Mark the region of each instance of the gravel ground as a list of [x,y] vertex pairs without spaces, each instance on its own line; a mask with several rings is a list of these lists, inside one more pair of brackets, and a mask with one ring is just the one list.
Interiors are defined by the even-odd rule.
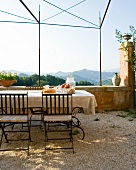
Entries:
[[[44,145],[44,130],[34,127],[31,130],[31,134],[33,142],[31,142],[30,147],[30,156],[27,156],[26,151],[18,151],[4,152],[0,152],[0,170],[62,170],[115,170],[136,170],[136,119],[132,119],[131,117],[124,117],[128,113],[121,111],[113,112],[99,113],[92,115],[78,114],[78,118],[81,120],[83,129],[84,129],[86,135],[84,140],[78,139],[78,135],[74,135],[74,147],[75,153],[73,154],[71,150],[48,151],[47,150],[45,154]],[[62,143],[62,141],[59,141],[58,145]],[[123,116],[117,116],[122,114]],[[51,147],[53,144],[51,142]]]

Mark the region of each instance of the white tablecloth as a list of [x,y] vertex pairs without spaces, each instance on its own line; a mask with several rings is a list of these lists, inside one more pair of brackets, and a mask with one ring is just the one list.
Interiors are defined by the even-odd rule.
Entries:
[[[91,113],[95,114],[95,107],[97,107],[97,103],[94,95],[84,90],[76,90],[74,95],[73,93],[73,107],[82,107],[84,109],[84,113],[86,114],[90,114]],[[28,91],[29,103],[29,107],[37,107],[41,106],[42,102],[41,97],[42,96],[41,91],[31,90],[32,91]]]
[[[97,107],[97,103],[94,95],[84,90],[77,90],[76,90],[74,95],[73,93],[73,107],[82,107],[84,111],[85,114],[95,114],[95,107]],[[28,102],[28,106],[31,107],[41,107],[42,105],[42,92],[39,90],[28,90],[28,98],[29,98]],[[26,90],[20,91],[22,90],[3,90],[5,91],[0,91],[0,93],[19,93],[23,92],[22,93],[26,92]]]

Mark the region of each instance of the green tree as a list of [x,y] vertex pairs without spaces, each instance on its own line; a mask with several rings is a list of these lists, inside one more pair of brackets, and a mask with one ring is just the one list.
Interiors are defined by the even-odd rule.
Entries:
[[[32,74],[34,75],[21,77],[17,76],[17,82],[13,85],[18,86],[37,86],[39,82],[38,78],[40,77],[36,74]],[[65,80],[61,78],[50,75],[45,75],[47,76],[42,75],[40,78],[40,85],[42,86],[46,85],[55,86],[60,85],[65,83]],[[76,83],[77,86],[82,86],[93,85],[95,85],[87,81],[81,81]]]
[[46,82],[48,82],[48,85],[53,86],[57,86],[57,85],[65,83],[65,80],[61,78],[50,75],[47,75],[46,78]]
[[80,86],[93,85],[95,85],[87,81],[79,81],[81,82],[77,82],[76,85],[79,86]]

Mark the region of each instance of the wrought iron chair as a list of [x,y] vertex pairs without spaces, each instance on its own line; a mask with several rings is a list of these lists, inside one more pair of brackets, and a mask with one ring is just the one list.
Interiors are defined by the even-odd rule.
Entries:
[[76,117],[77,113],[83,113],[84,112],[82,107],[74,107],[72,110],[72,121],[73,131],[73,135],[76,134],[74,135],[78,136],[78,138],[83,140],[85,138],[85,134],[84,130],[81,126],[81,122],[80,121],[77,117],[77,115]]
[[[31,127],[35,127],[39,126],[41,130],[42,126],[43,120],[42,122],[43,108],[41,107],[31,107],[29,108],[32,114],[31,123]],[[43,86],[26,86],[25,89],[28,90],[42,90],[43,88]],[[48,87],[51,88],[53,88],[53,86]]]
[[42,90],[43,88],[43,86],[25,86],[25,90]]
[[[45,150],[56,149],[72,149],[74,154],[73,140],[72,133],[72,94],[53,94],[49,93],[51,94],[42,94],[42,105],[44,109],[43,122],[44,122],[45,132]],[[71,144],[71,147],[49,147],[47,146],[47,142],[51,140],[70,140]],[[57,137],[52,136],[51,133],[53,133],[54,131],[56,136],[57,134]],[[61,137],[61,132],[64,133],[66,133],[67,136],[63,135]],[[46,112],[45,110],[46,107]]]
[[[42,125],[42,119],[41,115],[42,117],[41,111],[42,107],[30,107],[29,109],[31,112],[33,116],[32,115],[31,121],[32,125],[31,123],[31,127],[35,127],[39,126],[41,129]],[[42,90],[43,88],[43,86],[25,86],[25,90]],[[21,126],[24,127],[24,126],[25,125]]]
[[[31,140],[30,130],[31,124],[31,116],[32,115],[28,114],[28,94],[27,92],[23,93],[4,93],[0,92],[0,126],[2,130],[1,138],[0,143],[0,151],[22,150],[27,150],[28,156],[29,154],[29,143]],[[9,141],[13,141],[26,140],[28,141],[27,147],[23,148],[22,149],[23,144],[22,142],[21,145],[19,148],[6,149],[2,147],[3,139],[3,137],[5,137],[7,144]],[[26,128],[24,129],[23,130],[21,126],[18,125],[27,124]],[[13,135],[15,136],[11,135],[14,133],[19,134],[19,135]],[[20,133],[22,134],[21,136]],[[28,136],[25,135],[27,134]]]

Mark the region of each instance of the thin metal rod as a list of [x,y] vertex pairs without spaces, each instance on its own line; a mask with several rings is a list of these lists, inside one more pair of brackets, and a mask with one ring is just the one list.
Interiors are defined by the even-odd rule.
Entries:
[[40,86],[40,4],[39,7],[39,77],[38,81],[39,81],[38,85]]
[[100,29],[99,33],[100,39],[100,86],[102,86],[102,77],[101,64],[101,20],[100,11],[99,14],[99,19]]
[[103,23],[108,10],[111,0],[109,0],[109,1],[104,14],[100,27],[101,28]]
[[46,25],[57,26],[61,26],[68,27],[81,28],[86,28],[91,29],[92,28],[97,29],[101,29],[99,27],[95,27],[85,26],[75,25],[61,24],[49,23],[41,22],[42,25]]
[[39,25],[39,71],[38,84],[40,87],[40,4],[39,7],[39,22],[38,20],[30,10],[25,4],[22,0],[19,0],[28,11],[34,18],[37,22]]
[[36,21],[28,18],[27,18],[14,14],[1,10],[0,11],[0,12],[11,15],[17,17],[25,19],[32,21]]
[[68,11],[61,8],[45,0],[42,0],[45,2],[61,10],[62,11],[67,13],[79,19],[91,24],[95,26],[99,26],[87,20],[76,15],[72,13],[68,12]]
[[[135,73],[136,75],[135,71],[132,71],[132,81],[133,95],[133,107],[136,108],[136,103],[135,90],[135,83],[136,79],[135,78]],[[135,53],[136,51],[136,47],[135,49],[136,45],[134,39],[133,41],[133,53]],[[134,61],[133,60],[135,56],[133,54],[132,57],[132,64],[134,64]]]
[[[41,21],[44,21],[52,18],[58,15],[59,15],[65,11],[62,11],[58,13],[47,18]],[[68,10],[71,9],[76,6],[86,1],[87,0],[84,0],[80,2],[64,10]]]
[[22,0],[19,0],[28,11],[34,18],[38,23],[39,23],[38,19],[37,19],[27,6],[25,4]]
[[[85,26],[75,25],[61,24],[56,24],[58,23],[54,24],[50,23],[45,23],[41,22],[40,24],[45,25],[54,26],[59,26],[66,27],[79,28],[92,29],[101,29],[99,27],[95,27]],[[0,20],[0,23],[13,23],[26,24],[38,24],[40,23],[34,22],[25,22],[11,21],[4,21]]]

